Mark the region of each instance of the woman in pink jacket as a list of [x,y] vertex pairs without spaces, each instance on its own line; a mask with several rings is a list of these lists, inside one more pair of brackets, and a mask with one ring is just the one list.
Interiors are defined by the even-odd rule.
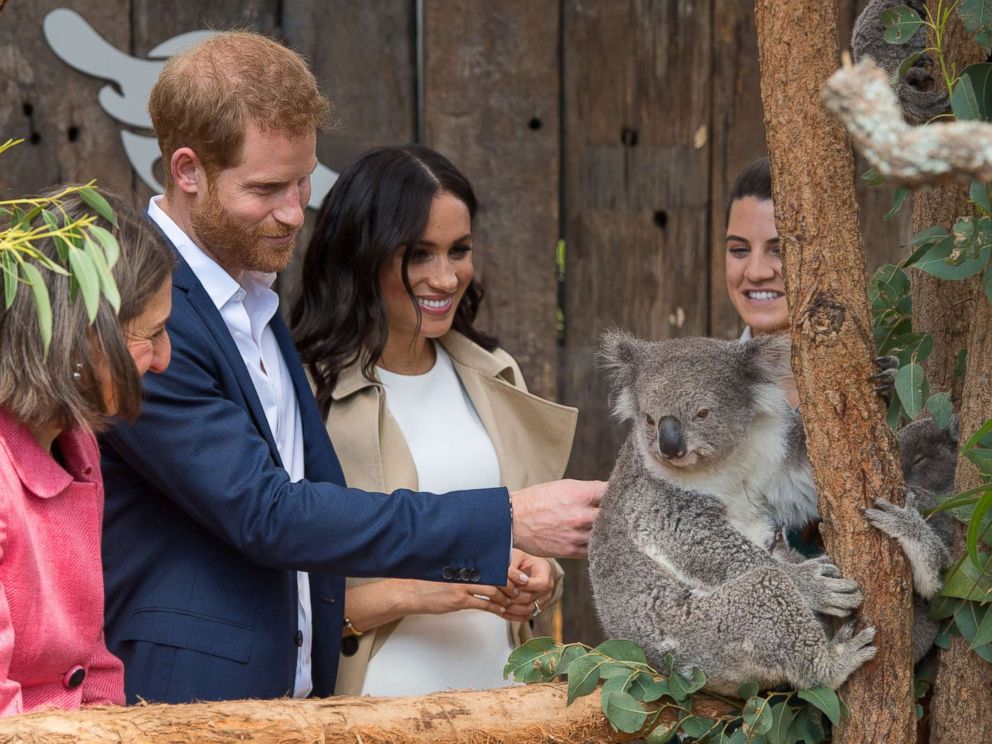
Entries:
[[[70,288],[69,277],[41,269],[51,302],[53,319],[52,340],[46,355],[43,346],[31,290],[22,283],[9,310],[0,309],[0,715],[11,715],[42,707],[73,709],[88,705],[124,703],[122,663],[108,652],[103,637],[103,586],[100,554],[103,490],[94,430],[101,428],[109,415],[135,416],[141,397],[140,375],[149,370],[160,372],[169,364],[170,348],[165,326],[171,309],[172,254],[150,227],[113,198],[117,226],[99,219],[98,224],[114,233],[122,251],[113,271],[121,297],[119,315],[101,296],[94,323],[89,323],[83,298]],[[74,196],[62,203],[70,220],[89,212]],[[36,246],[50,258],[57,258],[57,247],[49,239]],[[0,286],[10,278],[0,271]]]

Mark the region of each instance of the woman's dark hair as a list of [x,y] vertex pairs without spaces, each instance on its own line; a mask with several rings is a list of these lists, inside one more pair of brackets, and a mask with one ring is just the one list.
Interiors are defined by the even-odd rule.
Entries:
[[[408,278],[409,248],[418,245],[426,228],[433,199],[441,193],[449,194],[465,204],[473,218],[478,204],[468,180],[449,160],[430,148],[417,144],[370,149],[342,172],[322,204],[304,257],[300,293],[290,312],[290,324],[298,350],[314,381],[316,401],[326,416],[338,376],[345,367],[361,359],[363,374],[371,380],[388,338],[388,321],[379,281],[381,267],[392,259],[397,248],[404,247],[401,279],[420,320],[420,311]],[[496,348],[496,339],[475,329],[473,325],[484,293],[480,284],[473,279],[456,309],[452,328],[488,350]]]
[[[90,323],[82,300],[66,275],[42,269],[41,274],[50,298],[52,313],[52,334],[50,348],[44,349],[33,298],[26,287],[21,287],[7,311],[0,306],[0,402],[19,422],[29,425],[81,426],[97,432],[106,425],[108,412],[99,378],[101,368],[109,377],[118,417],[135,419],[141,402],[141,381],[124,334],[129,324],[143,312],[148,302],[171,277],[175,263],[174,255],[157,230],[116,195],[101,191],[115,213],[116,226],[99,216],[94,223],[114,233],[121,250],[112,271],[121,299],[118,313],[101,294],[95,320]],[[94,214],[92,209],[75,193],[60,200],[61,210],[68,221]],[[54,262],[59,262],[58,249],[52,237],[37,241],[35,248]],[[45,224],[39,215],[31,226],[43,229]],[[57,187],[47,195],[63,194],[66,187]]]
[[729,220],[729,210],[734,201],[748,197],[753,197],[761,201],[772,200],[772,184],[769,158],[765,156],[756,160],[743,169],[736,177],[731,188],[727,204],[727,216]]

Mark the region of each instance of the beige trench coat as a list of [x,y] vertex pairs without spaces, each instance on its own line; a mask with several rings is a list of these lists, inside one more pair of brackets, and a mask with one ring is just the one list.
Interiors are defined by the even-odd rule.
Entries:
[[[496,450],[503,485],[511,491],[561,477],[567,465],[575,429],[577,410],[530,395],[515,361],[500,348],[490,353],[453,330],[440,339]],[[416,468],[402,433],[386,407],[381,384],[364,378],[358,361],[342,371],[334,391],[327,426],[349,487],[385,492],[418,487]],[[356,654],[341,657],[335,690],[336,694],[359,695],[369,660],[401,620],[362,634]],[[512,644],[516,645],[530,636],[530,630],[526,623],[509,623]],[[558,596],[562,584],[560,567],[555,563]],[[348,579],[351,585],[376,579]]]

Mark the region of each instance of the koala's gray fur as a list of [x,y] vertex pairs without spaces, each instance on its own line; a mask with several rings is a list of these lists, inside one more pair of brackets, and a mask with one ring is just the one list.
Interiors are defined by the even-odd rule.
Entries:
[[[891,78],[897,76],[900,66],[911,55],[925,49],[927,44],[926,27],[922,26],[908,43],[894,46],[884,40],[884,28],[880,19],[883,12],[899,5],[908,5],[925,19],[926,13],[924,0],[871,0],[859,16],[855,24],[852,39],[852,58],[857,63],[867,55],[875,60]],[[949,99],[945,91],[935,89],[936,85],[932,72],[933,60],[928,53],[922,55],[903,77],[894,84],[906,120],[914,124],[925,123],[949,110]]]
[[[859,590],[824,557],[795,563],[781,561],[771,555],[777,502],[794,488],[813,488],[789,443],[797,444],[796,419],[778,383],[788,371],[788,346],[775,338],[759,338],[744,344],[707,339],[680,339],[649,344],[617,332],[604,339],[602,357],[613,378],[619,416],[633,419],[633,428],[621,450],[589,544],[589,568],[597,608],[607,634],[641,643],[653,664],[672,653],[681,672],[697,666],[706,673],[710,690],[734,695],[741,682],[753,680],[766,687],[786,683],[800,687],[840,685],[850,673],[874,655],[871,627],[854,635],[850,625],[831,637],[817,615],[846,616],[862,602]],[[659,451],[659,424],[666,415],[684,421],[685,456],[675,465]]]
[[[786,339],[763,337],[744,344],[699,338],[647,343],[616,331],[604,337],[601,357],[612,378],[618,417],[635,422],[617,460],[589,545],[590,573],[597,608],[608,635],[640,642],[655,664],[672,652],[681,671],[699,666],[707,675],[709,689],[733,694],[741,682],[835,687],[874,654],[871,628],[854,635],[851,623],[835,634],[825,627],[821,615],[847,616],[862,600],[854,582],[842,578],[826,557],[803,561],[776,540],[776,534],[816,518],[816,498],[800,417],[789,405],[779,383],[789,372],[789,347]],[[917,589],[930,597],[939,588],[940,569],[946,564],[946,546],[912,506],[903,509],[881,501],[867,515],[876,526],[897,538],[912,562]],[[939,430],[920,421],[900,435],[901,444],[939,451]],[[940,490],[947,480],[946,469],[911,468],[907,482]],[[930,647],[935,629],[928,625],[918,633],[923,650]],[[678,420],[679,452],[661,452],[673,446],[671,420]]]

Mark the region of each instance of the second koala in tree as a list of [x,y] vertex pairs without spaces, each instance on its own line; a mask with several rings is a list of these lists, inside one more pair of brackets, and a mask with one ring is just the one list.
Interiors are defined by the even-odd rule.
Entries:
[[[619,332],[605,336],[601,356],[612,379],[617,415],[634,423],[619,456],[589,545],[590,573],[598,612],[609,636],[639,642],[655,665],[671,652],[681,673],[698,666],[706,673],[710,690],[732,694],[743,681],[758,681],[764,688],[784,683],[799,687],[840,685],[852,671],[874,655],[871,627],[854,634],[850,623],[834,634],[825,627],[821,615],[846,616],[861,603],[860,591],[824,557],[799,562],[775,540],[776,529],[802,524],[816,513],[816,499],[799,415],[789,406],[780,383],[790,373],[788,340],[767,336],[743,343],[698,338],[648,343]],[[931,560],[928,547],[912,536],[921,523],[926,540],[933,534],[915,511],[878,503],[878,512],[892,523],[886,525],[926,557],[920,571],[938,585],[941,559]]]
[[[900,66],[911,55],[923,52],[927,45],[926,26],[921,26],[907,44],[897,45],[889,44],[884,38],[885,28],[880,17],[887,10],[903,5],[909,6],[922,17],[926,17],[925,0],[871,0],[859,16],[855,24],[852,39],[852,55],[854,62],[860,62],[865,56],[872,57],[892,79],[898,77]],[[949,110],[949,98],[944,90],[938,90],[932,72],[934,61],[928,53],[923,53],[903,76],[898,78],[894,86],[907,121],[914,124],[923,124]]]

